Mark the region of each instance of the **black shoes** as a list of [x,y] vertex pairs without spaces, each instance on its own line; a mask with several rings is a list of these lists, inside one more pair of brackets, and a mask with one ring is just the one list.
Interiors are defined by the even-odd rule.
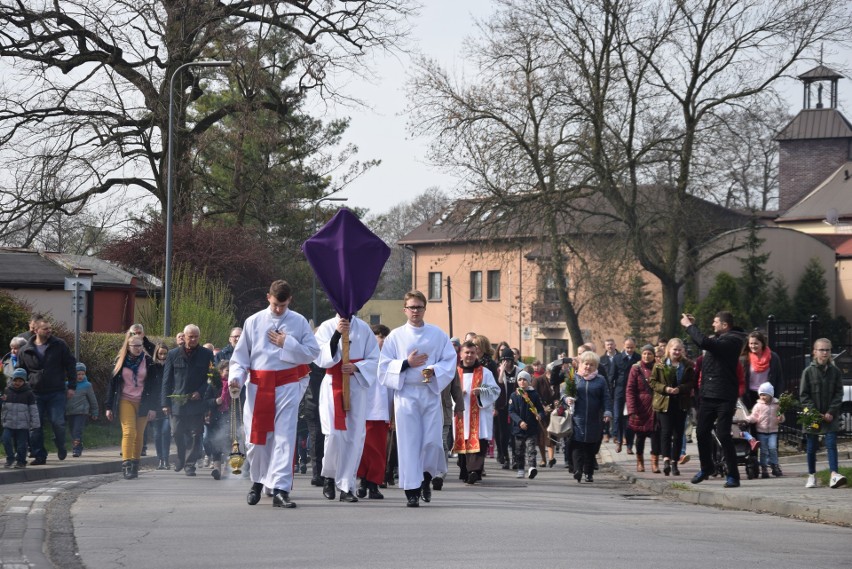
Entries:
[[481,478],[477,472],[472,472],[468,474],[466,482],[467,485],[473,485],[477,483],[481,480]]
[[341,491],[339,501],[343,502],[352,503],[356,503],[359,501],[357,497],[350,492]]
[[322,477],[318,476],[312,478],[310,484],[313,486],[322,487],[324,483]]
[[673,476],[680,476],[680,473],[677,461],[671,461],[671,472]]
[[273,507],[280,508],[295,508],[297,503],[290,501],[289,493],[279,489],[275,489],[273,493],[272,499],[272,503]]
[[185,467],[185,475],[189,477],[195,477],[196,475],[196,467],[193,465],[189,465]]
[[443,486],[444,481],[443,477],[436,477],[432,479],[432,488],[437,491],[441,491]]
[[577,482],[580,483],[582,478],[582,472],[579,470],[578,470],[574,473],[574,477]]
[[247,501],[248,505],[252,506],[257,504],[260,500],[261,494],[263,490],[263,485],[260,483],[254,483],[251,488],[247,495]]
[[324,478],[323,489],[322,493],[324,497],[329,500],[334,500],[336,496],[335,481],[331,478]]
[[359,486],[356,492],[358,498],[365,498],[367,495],[367,486],[368,484],[365,478],[362,478],[360,481]]
[[185,465],[185,460],[181,460],[180,457],[176,462],[174,468],[174,472],[179,472],[183,470]]
[[591,474],[586,474],[585,477],[585,482],[590,483],[591,483],[595,480],[593,480],[593,475]]
[[131,460],[130,463],[129,474],[125,477],[128,479],[134,479],[138,478],[139,460]]
[[407,498],[407,502],[406,507],[419,507],[420,495],[419,490],[404,490]]
[[44,465],[46,464],[46,458],[37,458],[29,462],[30,467],[31,466]]
[[57,449],[57,455],[59,460],[62,461],[67,457],[67,449],[64,447]]
[[124,479],[131,479],[131,461],[127,460],[122,462],[122,472]]
[[382,493],[379,490],[378,486],[374,483],[368,483],[367,489],[368,491],[368,496],[370,500],[377,499],[383,499],[384,497]]
[[211,476],[212,476],[214,480],[220,480],[221,477],[221,473],[219,469],[215,468],[211,470]]

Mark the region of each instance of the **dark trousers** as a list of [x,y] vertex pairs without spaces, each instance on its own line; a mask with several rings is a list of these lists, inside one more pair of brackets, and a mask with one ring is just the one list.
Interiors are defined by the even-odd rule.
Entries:
[[494,418],[494,438],[498,462],[502,463],[513,460],[509,453],[511,434],[511,426],[509,422],[508,408],[497,409],[497,414]]
[[489,443],[488,439],[479,439],[480,451],[475,453],[459,453],[457,462],[460,469],[459,479],[466,480],[471,472],[475,472],[481,476]]
[[318,412],[312,411],[306,414],[306,420],[309,440],[308,445],[311,467],[311,474],[314,479],[321,477],[323,457],[324,457],[324,441],[325,437],[322,432]]
[[67,397],[66,390],[43,393],[37,393],[35,397],[42,427],[30,431],[30,444],[34,458],[38,460],[46,459],[47,452],[44,446],[44,430],[49,423],[52,427],[56,446],[58,451],[65,450],[66,446],[66,429],[65,414]]
[[67,418],[68,425],[71,435],[73,447],[72,451],[81,452],[83,449],[83,433],[88,417],[87,415],[69,415]]
[[595,450],[597,447],[597,442],[587,442],[573,441],[571,445],[572,449],[572,456],[574,468],[574,472],[581,472],[587,475],[592,475],[594,470],[595,456]]
[[714,450],[713,435],[714,429],[722,448],[729,476],[740,479],[736,453],[731,433],[732,421],[736,406],[736,400],[726,400],[702,398],[698,413],[696,429],[701,470],[706,474],[714,473],[713,448]]
[[180,465],[193,465],[203,454],[202,439],[204,427],[203,414],[193,414],[191,415],[172,415],[171,418],[177,454],[177,463]]
[[668,411],[664,413],[658,413],[657,415],[660,425],[660,440],[661,444],[660,453],[663,458],[669,458],[672,460],[678,460],[680,454],[684,432],[686,412],[672,401],[670,401]]
[[26,464],[26,458],[29,433],[29,429],[16,429],[4,428],[2,436],[4,449],[6,454],[6,463],[11,465],[14,458],[18,464]]

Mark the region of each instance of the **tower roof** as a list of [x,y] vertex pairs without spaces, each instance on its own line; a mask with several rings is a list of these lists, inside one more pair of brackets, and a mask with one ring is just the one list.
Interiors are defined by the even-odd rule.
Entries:
[[818,65],[818,66],[798,76],[799,79],[807,83],[808,82],[823,80],[828,80],[844,78],[842,74],[823,65]]
[[835,108],[818,108],[816,109],[804,109],[783,129],[776,135],[775,140],[781,141],[792,140],[827,139],[834,138],[852,138],[852,126],[842,113]]

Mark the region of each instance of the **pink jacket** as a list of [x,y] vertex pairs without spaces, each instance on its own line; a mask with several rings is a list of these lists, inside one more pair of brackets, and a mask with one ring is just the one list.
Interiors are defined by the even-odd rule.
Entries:
[[774,433],[778,432],[779,421],[778,412],[778,399],[773,399],[769,406],[759,399],[755,404],[751,413],[745,418],[749,423],[756,424],[757,432],[764,433]]

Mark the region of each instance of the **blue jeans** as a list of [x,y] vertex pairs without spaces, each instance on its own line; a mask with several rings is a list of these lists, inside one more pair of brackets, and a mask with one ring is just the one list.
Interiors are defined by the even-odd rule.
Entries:
[[614,396],[613,403],[612,435],[615,439],[615,443],[626,439],[626,444],[628,448],[632,448],[634,443],[634,432],[628,426],[627,416],[624,415],[624,410],[626,403],[626,393]]
[[171,435],[170,423],[168,417],[161,417],[149,423],[152,429],[156,452],[158,459],[168,462],[170,453]]
[[48,422],[52,425],[54,436],[54,441],[58,450],[65,450],[65,431],[66,427],[65,418],[66,403],[67,399],[66,390],[35,394],[37,406],[41,423],[41,427],[30,432],[30,444],[35,460],[44,460],[47,456],[47,452],[44,446],[44,430]]
[[760,443],[760,466],[765,467],[769,464],[774,465],[778,465],[778,450],[777,446],[778,438],[778,433],[761,433],[759,432],[755,434]]
[[6,460],[7,464],[11,464],[14,457],[18,464],[26,464],[27,444],[29,433],[28,429],[14,429],[4,428],[2,437],[4,449],[6,454]]
[[[825,444],[830,472],[837,472],[838,468],[837,432],[829,432],[825,434]],[[806,434],[807,444],[807,461],[809,474],[816,474],[816,455],[818,444],[818,435],[812,434]]]
[[73,451],[77,451],[81,452],[83,449],[83,434],[84,428],[87,422],[88,415],[68,415],[67,419],[71,435],[73,447]]

